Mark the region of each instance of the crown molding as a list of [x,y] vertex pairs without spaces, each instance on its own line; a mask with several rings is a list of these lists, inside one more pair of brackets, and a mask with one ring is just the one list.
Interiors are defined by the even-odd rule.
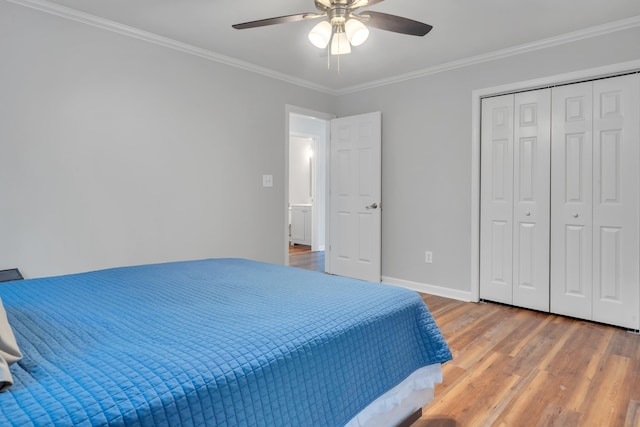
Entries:
[[592,27],[529,43],[458,60],[412,72],[349,87],[338,91],[340,95],[344,95],[360,91],[427,76],[473,65],[509,57],[533,51],[552,47],[585,39],[633,28],[640,26],[640,15],[601,25]]
[[6,0],[6,1],[71,20],[148,42],[216,62],[248,71],[331,95],[338,96],[401,82],[478,64],[521,54],[633,28],[640,26],[640,15],[529,43],[466,58],[415,71],[340,89],[334,89],[267,68],[220,54],[166,37],[83,12],[45,0]]
[[330,88],[302,79],[293,76],[220,54],[166,37],[103,18],[45,0],[5,0],[12,3],[64,18],[102,29],[138,39],[188,54],[248,71],[331,95],[337,95],[338,92]]

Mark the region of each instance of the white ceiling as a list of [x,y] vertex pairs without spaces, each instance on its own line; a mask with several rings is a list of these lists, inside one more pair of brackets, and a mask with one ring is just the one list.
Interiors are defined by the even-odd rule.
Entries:
[[338,92],[407,74],[427,71],[454,62],[532,44],[546,39],[565,40],[564,35],[571,33],[573,38],[615,28],[640,25],[640,0],[388,0],[372,6],[371,10],[398,15],[433,25],[434,29],[424,37],[415,37],[372,29],[368,40],[361,46],[354,48],[351,54],[340,56],[339,70],[336,56],[331,56],[331,68],[327,69],[327,52],[316,48],[307,40],[307,34],[317,21],[313,20],[245,30],[233,30],[232,24],[277,16],[316,11],[311,0],[53,0],[9,0],[19,3],[56,4],[181,42],[273,72],[288,76],[334,92]]

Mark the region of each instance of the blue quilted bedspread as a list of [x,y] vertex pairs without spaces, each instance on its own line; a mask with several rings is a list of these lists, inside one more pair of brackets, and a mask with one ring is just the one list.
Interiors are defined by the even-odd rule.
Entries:
[[280,266],[237,259],[218,259],[121,268],[50,278],[0,284],[0,294],[24,358],[10,368],[16,384],[0,396],[0,425],[133,425],[156,426],[204,425],[237,426],[341,426],[377,397],[423,366],[449,360],[452,356],[437,327],[418,294],[408,290]]

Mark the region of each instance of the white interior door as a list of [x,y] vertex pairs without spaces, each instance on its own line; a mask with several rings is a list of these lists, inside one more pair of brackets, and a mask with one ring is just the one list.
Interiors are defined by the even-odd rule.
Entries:
[[553,89],[553,113],[552,213],[551,310],[558,313],[636,329],[640,328],[640,239],[639,235],[640,131],[640,78],[637,74],[560,87]]
[[640,330],[640,74],[636,74],[483,99],[481,129],[480,285],[481,298]]
[[592,82],[555,87],[552,92],[552,160],[551,245],[551,312],[587,319],[591,319],[592,293],[592,143]]
[[482,100],[481,159],[481,195],[480,298],[508,304],[513,303],[513,121],[514,95],[510,94]]
[[481,183],[481,231],[480,294],[481,298],[544,311],[549,311],[549,293],[550,149],[550,89],[539,90],[484,99],[482,106]]
[[514,206],[513,221],[514,225],[513,238],[513,305],[549,312],[549,265],[550,225],[550,154],[551,134],[550,123],[551,93],[550,88],[515,94],[514,141]]
[[640,330],[640,319],[639,224],[640,142],[640,74],[600,80],[593,83],[593,191],[593,320],[622,326]]
[[330,232],[330,242],[328,250],[329,261],[326,265],[328,273],[370,281],[379,282],[381,275],[381,112],[364,114],[331,120],[330,177]]

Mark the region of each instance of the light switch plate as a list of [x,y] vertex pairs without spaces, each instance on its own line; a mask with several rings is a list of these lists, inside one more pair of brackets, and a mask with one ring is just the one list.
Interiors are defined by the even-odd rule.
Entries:
[[263,175],[263,187],[273,187],[273,176],[271,175]]

